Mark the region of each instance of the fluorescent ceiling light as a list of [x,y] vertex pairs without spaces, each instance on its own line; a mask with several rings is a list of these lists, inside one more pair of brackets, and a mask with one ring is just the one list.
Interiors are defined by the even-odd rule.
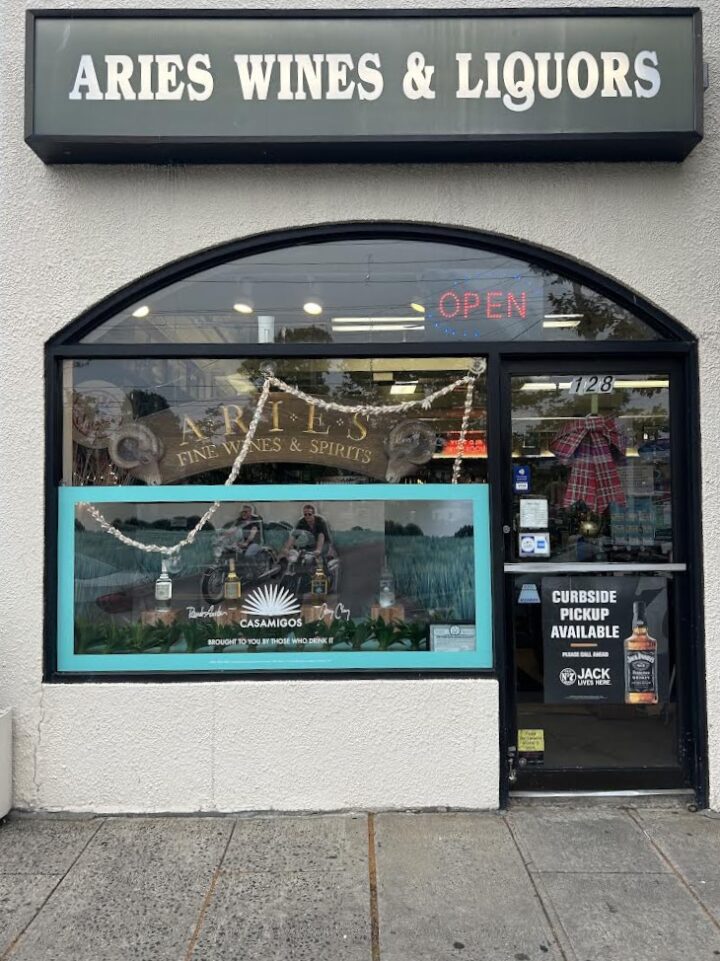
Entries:
[[234,373],[226,375],[226,380],[238,394],[245,394],[252,393],[256,390],[255,386],[247,376],[239,373]]
[[529,382],[522,386],[521,390],[526,391],[552,391],[560,389],[569,389],[571,385],[571,382],[556,383],[552,382]]
[[471,358],[466,357],[412,358],[401,357],[389,358],[380,356],[372,359],[346,358],[340,363],[336,360],[328,360],[329,369],[342,373],[349,371],[356,372],[393,372],[396,376],[400,373],[407,374],[408,379],[415,379],[419,371],[429,371],[438,372],[459,371],[465,375],[471,363]]
[[393,372],[377,372],[377,371],[373,373],[373,382],[393,382]]
[[410,307],[415,311],[424,315],[425,311],[425,306],[418,302],[411,302]]
[[335,332],[353,332],[393,331],[424,330],[424,324],[412,324],[406,323],[404,324],[381,324],[359,325],[339,325],[333,324],[331,329]]
[[584,314],[580,313],[553,313],[544,315],[546,319],[575,319],[573,318],[582,319]]
[[414,382],[398,383],[393,384],[390,390],[390,394],[401,395],[399,394],[406,395],[415,393],[418,385],[417,381]]
[[[669,387],[669,380],[655,379],[622,380],[616,379],[614,382],[614,389],[653,388],[665,388]],[[521,390],[526,391],[541,391],[568,390],[571,386],[571,382],[542,382],[530,382],[523,385]]]
[[321,314],[323,309],[321,304],[314,301],[308,301],[304,303],[303,308],[305,312],[311,315],[317,315]]
[[402,316],[390,317],[386,316],[372,317],[367,316],[363,317],[332,317],[332,324],[366,324],[364,325],[380,323],[384,324],[391,323],[395,323],[399,324],[408,323],[424,325],[422,318],[411,315],[409,316]]
[[616,379],[614,383],[614,388],[665,388],[669,387],[669,380],[664,380],[660,379],[654,380],[649,379],[643,380],[618,380]]
[[251,304],[244,302],[238,302],[233,305],[233,309],[238,313],[247,315],[253,313],[253,307]]
[[571,320],[543,320],[543,328],[576,328],[579,324],[581,320]]
[[148,305],[141,305],[132,312],[132,316],[139,319],[146,317],[149,313],[150,309]]

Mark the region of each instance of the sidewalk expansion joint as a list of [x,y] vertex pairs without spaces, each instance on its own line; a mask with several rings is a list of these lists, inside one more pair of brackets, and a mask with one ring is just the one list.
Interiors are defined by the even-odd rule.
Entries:
[[0,956],[0,961],[6,961],[17,946],[27,930],[43,909],[49,900],[71,871],[75,867],[79,860],[97,835],[107,820],[103,818],[99,822],[96,829],[87,840],[80,851],[43,900],[34,913],[32,917],[13,940],[4,952]]
[[222,866],[237,825],[237,820],[234,820],[231,830],[219,861],[211,879],[209,886],[202,903],[195,926],[183,961],[190,961],[198,942],[206,914],[215,892],[216,887],[221,874]]
[[371,942],[371,955],[372,961],[380,961],[379,914],[378,899],[377,866],[375,834],[375,816],[372,812],[367,815],[368,827],[368,861],[370,908]]
[[713,914],[707,907],[700,896],[678,868],[645,828],[641,819],[633,809],[626,808],[625,813],[639,829],[660,859],[667,865],[672,873],[691,896],[718,931],[720,931],[720,924]]
[[[575,953],[570,945],[570,941],[559,917],[554,922],[551,914],[538,886],[539,878],[531,872],[528,860],[525,856],[507,815],[502,817],[524,867],[535,896],[540,907],[554,941],[563,961],[577,961]],[[572,954],[572,959],[568,953],[568,949]]]

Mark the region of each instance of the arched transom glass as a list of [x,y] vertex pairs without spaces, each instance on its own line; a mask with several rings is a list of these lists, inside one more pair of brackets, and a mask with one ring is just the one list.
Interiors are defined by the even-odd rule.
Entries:
[[295,245],[233,260],[197,273],[135,302],[85,336],[84,343],[152,344],[173,343],[389,343],[521,341],[590,341],[659,339],[650,326],[622,306],[586,286],[543,267],[493,251],[439,242],[391,239],[356,239]]

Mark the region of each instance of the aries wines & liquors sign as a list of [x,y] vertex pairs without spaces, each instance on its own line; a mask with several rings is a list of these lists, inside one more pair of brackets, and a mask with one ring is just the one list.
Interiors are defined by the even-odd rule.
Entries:
[[45,162],[215,162],[566,159],[681,160],[702,137],[702,62],[700,13],[694,9],[612,9],[531,10],[385,14],[352,11],[293,14],[222,11],[33,11],[28,16],[28,72],[26,141]]

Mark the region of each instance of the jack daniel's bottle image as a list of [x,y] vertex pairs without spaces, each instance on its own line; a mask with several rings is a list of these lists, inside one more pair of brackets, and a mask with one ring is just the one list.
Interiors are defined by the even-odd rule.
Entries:
[[632,633],[624,642],[625,688],[625,704],[656,704],[658,700],[657,665],[657,641],[649,635],[644,602],[633,602],[633,612]]

